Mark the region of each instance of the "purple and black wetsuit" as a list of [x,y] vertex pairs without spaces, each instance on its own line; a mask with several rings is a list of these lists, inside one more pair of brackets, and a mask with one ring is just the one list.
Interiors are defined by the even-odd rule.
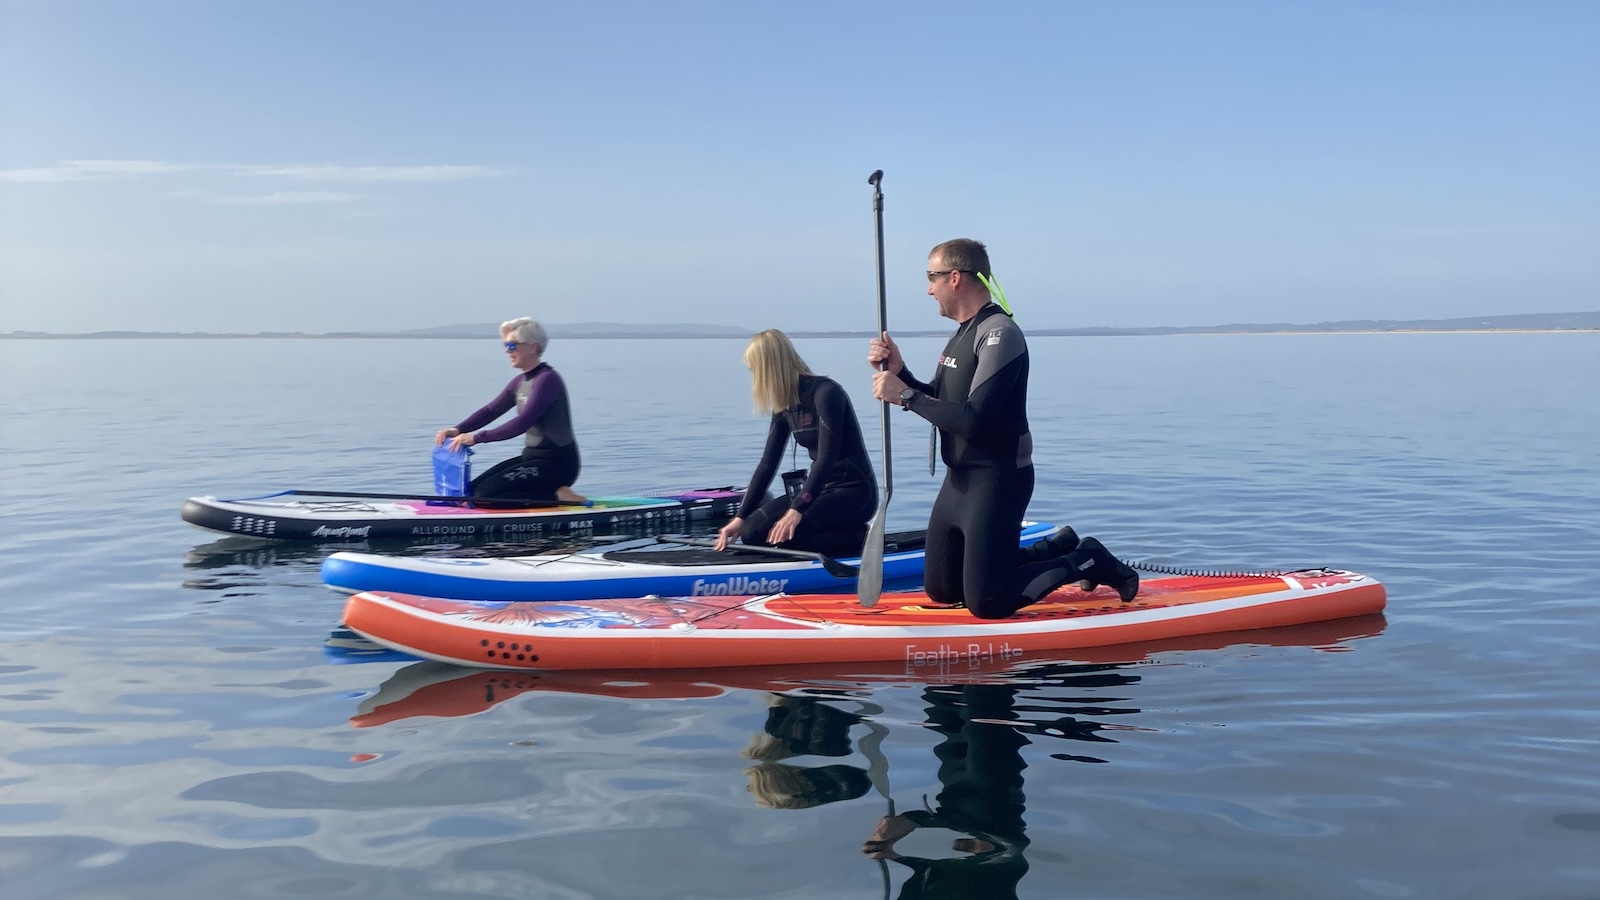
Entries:
[[[582,465],[572,426],[570,406],[564,381],[551,366],[543,362],[530,371],[516,375],[494,399],[455,426],[463,433],[475,431],[475,443],[482,444],[524,436],[524,447],[520,455],[501,462],[471,481],[470,496],[554,501],[556,489],[575,483]],[[519,411],[514,417],[498,427],[478,431],[514,407]]]

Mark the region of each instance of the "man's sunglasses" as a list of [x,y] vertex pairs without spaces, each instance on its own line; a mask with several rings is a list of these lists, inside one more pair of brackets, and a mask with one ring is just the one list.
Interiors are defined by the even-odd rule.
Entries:
[[929,271],[925,273],[929,282],[933,282],[943,277],[955,272],[960,272],[964,274],[973,275],[978,274],[972,270],[950,269],[945,270]]

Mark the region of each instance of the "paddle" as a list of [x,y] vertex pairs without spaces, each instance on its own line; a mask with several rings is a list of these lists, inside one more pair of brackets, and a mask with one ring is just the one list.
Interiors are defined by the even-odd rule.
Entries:
[[[888,728],[867,719],[865,723],[870,733],[857,743],[869,763],[867,774],[870,782],[887,801],[887,816],[892,818],[896,815],[895,806],[890,790],[888,770],[888,763],[881,750],[882,741],[888,734]],[[880,857],[878,861],[884,884],[884,896],[888,897],[891,881],[886,861]]]
[[870,733],[857,743],[869,762],[868,777],[872,784],[887,801],[890,816],[895,815],[895,808],[891,793],[888,771],[888,763],[881,749],[882,742],[888,736],[888,729],[879,723],[869,720],[864,720]]
[[[883,562],[887,511],[892,493],[892,470],[889,403],[885,400],[881,405],[881,418],[884,482],[881,501],[871,525],[861,554],[860,573],[857,592],[862,607],[870,608],[875,606],[881,594],[883,581]],[[882,170],[875,170],[869,178],[869,184],[874,188],[873,199],[877,261],[878,327],[880,336],[887,331],[886,316],[886,296],[883,227],[883,195],[881,191]],[[887,359],[879,365],[882,370],[887,370]]]
[[[856,567],[846,564],[820,553],[785,548],[754,546],[740,544],[735,546],[730,545],[729,549],[737,549],[748,552],[819,561],[829,575],[839,578],[856,578],[860,570]],[[686,545],[702,547],[716,547],[716,541],[677,535],[663,535],[662,540]]]
[[290,489],[272,494],[238,499],[243,500],[253,500],[284,496],[299,496],[365,499],[412,500],[462,504],[473,506],[523,508],[541,508],[571,505],[592,506],[592,500],[581,504],[565,504],[559,501],[503,499],[445,495],[331,491],[298,489]]

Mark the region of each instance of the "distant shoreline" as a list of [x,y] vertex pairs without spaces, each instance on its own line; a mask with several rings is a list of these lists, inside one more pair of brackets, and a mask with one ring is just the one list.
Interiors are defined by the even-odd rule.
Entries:
[[[1600,333],[1600,327],[1569,327],[1565,328],[1400,328],[1332,329],[1220,330],[1215,328],[1140,330],[1099,329],[1091,330],[1039,329],[1027,332],[1032,337],[1173,337],[1374,334],[1509,334]],[[0,340],[477,340],[490,340],[490,335],[428,335],[361,333],[207,333],[135,332],[58,334],[50,333],[0,333]],[[628,333],[562,334],[552,329],[551,339],[568,340],[748,340],[751,335],[733,334],[646,334]],[[798,339],[870,339],[876,332],[816,332],[790,331],[788,336]],[[898,337],[945,337],[949,330],[934,331],[896,331]]]

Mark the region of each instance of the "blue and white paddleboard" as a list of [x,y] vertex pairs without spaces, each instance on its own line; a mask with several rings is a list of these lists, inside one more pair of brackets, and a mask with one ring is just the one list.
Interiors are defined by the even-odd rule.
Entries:
[[[777,593],[847,591],[855,589],[857,558],[801,559],[737,545],[725,553],[663,539],[647,539],[565,553],[502,558],[400,557],[341,551],[324,560],[320,573],[327,586],[346,591],[377,590],[463,600],[523,601],[628,598],[651,594],[666,596],[735,596]],[[924,571],[924,531],[887,535],[883,562],[885,583],[920,580]],[[1026,547],[1058,531],[1051,523],[1022,522],[1018,545]]]

